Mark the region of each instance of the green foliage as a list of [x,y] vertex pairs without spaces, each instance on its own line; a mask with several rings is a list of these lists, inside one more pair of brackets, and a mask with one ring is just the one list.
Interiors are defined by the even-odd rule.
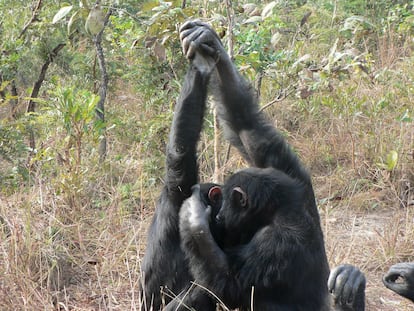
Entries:
[[7,163],[4,167],[0,165],[0,184],[1,186],[0,191],[6,191],[7,186],[12,189],[27,181],[29,176],[27,168],[25,164],[25,158],[28,152],[28,148],[24,139],[26,132],[25,123],[20,121],[11,122],[6,120],[0,120],[0,164],[2,159]]
[[398,160],[398,155],[397,151],[393,150],[391,150],[386,156],[384,160],[376,164],[381,168],[385,169],[388,171],[392,171],[396,168]]
[[95,119],[96,110],[96,106],[100,98],[89,91],[83,90],[76,90],[73,88],[64,88],[58,87],[51,95],[53,96],[50,102],[50,106],[47,106],[43,109],[49,117],[49,126],[57,128],[59,132],[62,129],[62,140],[56,143],[54,148],[57,152],[61,152],[60,157],[63,162],[71,172],[77,172],[81,166],[82,162],[83,144],[89,141],[96,142],[101,132],[105,125],[100,121]]
[[281,58],[283,58],[283,52],[279,51],[275,51],[275,45],[277,42],[272,41],[278,33],[278,30],[285,26],[283,22],[277,15],[272,15],[265,18],[259,26],[255,23],[247,23],[239,26],[241,27],[235,31],[235,41],[237,44],[236,49],[241,53],[236,55],[236,62],[241,66],[251,66],[254,71],[259,72],[264,70],[271,64],[277,61]]

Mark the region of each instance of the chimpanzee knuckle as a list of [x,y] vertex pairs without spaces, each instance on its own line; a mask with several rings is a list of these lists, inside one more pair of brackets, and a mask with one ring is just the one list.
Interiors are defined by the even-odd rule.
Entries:
[[335,293],[334,292],[336,288],[336,283],[338,275],[340,274],[343,269],[342,265],[337,267],[335,267],[331,272],[329,276],[328,283],[328,288],[331,293]]
[[186,54],[187,59],[193,59],[197,50],[197,47],[195,43],[194,42],[190,42],[190,45],[189,43],[185,56]]
[[190,43],[187,39],[188,38],[184,38],[182,41],[182,45],[181,43],[182,47],[183,53],[186,54]]
[[342,288],[347,280],[348,279],[348,275],[344,275],[344,273],[342,273],[337,276],[336,281],[337,287],[338,285]]
[[195,20],[195,24],[198,26],[209,27],[209,25],[207,23],[203,22],[200,20]]
[[183,42],[183,41],[188,35],[188,31],[183,31],[179,33],[179,37],[181,42]]
[[180,32],[185,30],[188,29],[193,28],[196,24],[197,20],[191,20],[187,21],[180,26],[179,30]]

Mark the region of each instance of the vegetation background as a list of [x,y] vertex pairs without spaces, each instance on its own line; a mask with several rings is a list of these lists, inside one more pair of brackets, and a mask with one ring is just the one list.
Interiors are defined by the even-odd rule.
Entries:
[[[98,4],[89,0],[73,1],[47,0],[0,0],[0,33],[0,310],[137,310],[140,304],[137,291],[146,232],[163,179],[165,145],[175,103],[187,64],[180,50],[176,28],[188,18],[200,18],[211,23],[221,36],[242,73],[253,81],[266,114],[285,135],[312,172],[330,264],[350,263],[359,266],[367,275],[368,310],[413,310],[413,306],[383,287],[380,276],[395,262],[414,261],[414,83],[414,20],[413,1],[325,1],[156,1],[108,0]],[[221,181],[229,174],[244,165],[243,160],[223,141],[212,113],[207,116],[199,150],[201,179]]]

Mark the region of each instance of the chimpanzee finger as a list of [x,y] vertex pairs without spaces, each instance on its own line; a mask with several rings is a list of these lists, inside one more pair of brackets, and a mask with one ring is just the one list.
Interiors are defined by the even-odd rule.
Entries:
[[182,46],[184,55],[188,58],[190,59],[192,58],[195,51],[193,50],[189,55],[188,51],[191,45],[193,45],[193,48],[197,48],[197,44],[195,41],[197,38],[201,36],[203,32],[203,28],[198,28],[196,29],[190,29],[185,31],[180,34],[180,38],[182,42]]
[[186,53],[185,54],[186,58],[191,60],[192,59],[193,59],[197,51],[197,46],[194,41],[191,41],[189,45]]
[[342,295],[342,302],[344,305],[347,304],[351,304],[354,302],[356,295],[355,295],[358,290],[361,286],[362,284],[360,283],[365,283],[365,278],[361,272],[356,268],[354,267],[354,268],[349,270],[350,272],[346,281],[343,288]]
[[337,279],[340,276],[344,269],[344,267],[345,266],[341,265],[332,270],[329,276],[328,283],[328,290],[333,294],[340,292],[339,289],[340,289],[339,286],[340,285]]
[[180,26],[179,31],[180,33],[185,30],[195,27],[199,21],[200,20],[194,19],[196,20],[190,20],[185,22]]
[[210,28],[210,27],[207,23],[200,21],[202,20],[196,19],[195,20],[191,20],[187,21],[180,26],[179,31],[180,32],[184,31],[185,30],[199,26],[204,26]]
[[216,52],[216,49],[212,48],[212,47],[205,43],[201,43],[203,44],[200,44],[200,49],[206,53],[207,55],[211,56],[215,56]]

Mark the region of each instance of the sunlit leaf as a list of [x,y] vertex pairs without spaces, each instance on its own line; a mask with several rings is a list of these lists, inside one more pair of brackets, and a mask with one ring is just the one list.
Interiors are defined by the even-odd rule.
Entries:
[[96,6],[90,10],[88,17],[85,23],[85,29],[87,33],[94,36],[101,32],[104,27],[104,21],[105,17],[104,13],[100,7]]
[[398,154],[395,150],[391,150],[387,155],[386,160],[387,169],[390,171],[391,171],[396,167],[398,160]]
[[278,43],[279,43],[282,38],[282,35],[278,32],[277,32],[273,34],[271,38],[271,45],[275,48],[276,48]]
[[73,14],[69,20],[67,28],[68,32],[68,36],[69,35],[73,32],[72,26],[73,28],[74,23],[79,19],[80,13],[79,15],[80,11],[80,10],[77,11]]
[[272,1],[264,7],[261,16],[264,20],[265,19],[269,17],[273,14],[273,9],[276,5],[276,2],[274,1]]
[[411,122],[413,120],[410,115],[408,109],[407,109],[402,116],[397,119],[401,122]]
[[61,20],[62,19],[72,10],[73,6],[71,5],[72,6],[67,6],[63,7],[57,12],[53,18],[52,23],[54,24]]
[[262,17],[260,16],[255,16],[251,17],[242,23],[243,24],[254,24],[262,22]]
[[242,6],[245,14],[249,15],[254,12],[257,8],[257,5],[253,3],[247,3],[243,5]]

